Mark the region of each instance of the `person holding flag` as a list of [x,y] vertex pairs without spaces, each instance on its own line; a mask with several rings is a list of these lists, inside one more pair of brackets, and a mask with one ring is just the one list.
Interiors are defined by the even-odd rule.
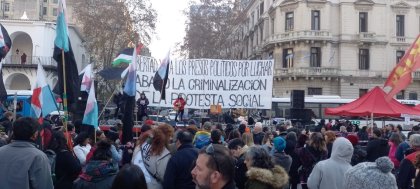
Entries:
[[123,124],[122,144],[126,144],[127,142],[131,142],[133,138],[133,134],[132,129],[134,125],[133,112],[134,112],[135,102],[135,98],[137,90],[136,91],[137,67],[137,57],[143,47],[143,43],[139,43],[137,47],[134,48],[131,63],[129,64],[127,76],[126,81],[124,87],[123,93],[125,101],[124,110],[124,116],[122,120]]

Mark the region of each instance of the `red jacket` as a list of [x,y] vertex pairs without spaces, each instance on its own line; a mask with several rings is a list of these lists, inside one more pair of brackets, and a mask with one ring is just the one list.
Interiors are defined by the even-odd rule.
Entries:
[[184,110],[185,104],[186,106],[186,102],[183,98],[180,98],[176,99],[174,103],[173,102],[174,107],[179,103],[180,104],[179,109],[180,110]]

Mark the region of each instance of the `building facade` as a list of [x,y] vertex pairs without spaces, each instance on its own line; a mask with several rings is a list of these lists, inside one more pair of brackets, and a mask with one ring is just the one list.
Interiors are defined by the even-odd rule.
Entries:
[[[36,81],[36,71],[38,62],[42,64],[47,73],[47,82],[53,88],[58,80],[57,75],[57,62],[52,58],[54,48],[55,30],[56,26],[55,22],[26,20],[10,20],[0,20],[0,23],[7,29],[12,41],[12,47],[6,57],[2,60],[3,68],[3,78],[6,89],[17,90],[30,90]],[[69,36],[77,65],[79,71],[83,69],[89,62],[89,56],[83,39],[80,33],[76,27],[69,26]]]
[[[338,95],[345,98],[357,98],[376,86],[383,86],[389,74],[420,32],[420,2],[412,0],[388,0],[384,1],[374,0],[247,0],[242,2],[243,16],[242,22],[238,24],[231,37],[232,42],[231,56],[240,59],[274,59],[275,63],[273,97],[289,97],[292,89],[305,90],[305,95]],[[413,81],[406,90],[396,96],[400,99],[417,99],[420,92],[420,72],[414,72]]]
[[[59,0],[1,0],[1,6],[0,19],[18,19],[39,20],[52,21],[56,20],[57,14],[57,9]],[[66,1],[67,7],[67,16],[70,22],[74,24],[73,15],[73,1],[71,0]]]

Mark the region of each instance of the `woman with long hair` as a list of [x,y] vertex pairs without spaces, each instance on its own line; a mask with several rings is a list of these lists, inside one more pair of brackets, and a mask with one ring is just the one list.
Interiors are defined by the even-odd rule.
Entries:
[[253,134],[249,132],[246,132],[242,134],[242,139],[246,146],[249,147],[253,146],[254,144]]
[[292,189],[297,189],[297,185],[298,185],[300,180],[299,177],[298,173],[298,169],[300,165],[298,164],[299,160],[298,161],[299,158],[297,154],[296,153],[297,140],[297,136],[295,132],[291,131],[293,132],[289,132],[286,136],[286,144],[285,153],[289,155],[292,159],[292,163],[289,172],[289,182]]
[[162,188],[162,181],[163,181],[167,165],[171,155],[168,147],[173,136],[174,131],[173,127],[167,124],[162,124],[157,127],[151,130],[142,135],[141,136],[138,144],[140,144],[137,148],[140,150],[135,154],[133,154],[133,164],[139,165],[145,175],[148,188],[158,189]]
[[388,156],[390,158],[394,165],[394,170],[398,170],[400,162],[399,161],[396,157],[396,155],[395,157],[396,151],[400,143],[402,143],[402,139],[400,134],[393,132],[395,133],[392,133],[389,139],[388,145],[389,143],[390,148]]
[[89,134],[86,132],[82,132],[78,134],[79,135],[75,138],[75,142],[73,150],[81,165],[85,165],[87,156],[91,149]]
[[72,189],[73,185],[73,181],[76,180],[82,168],[79,161],[68,148],[67,142],[63,132],[61,131],[54,131],[47,151],[52,150],[56,154],[55,159],[55,163],[53,163],[51,168],[55,176],[56,181],[54,184],[54,188],[65,189]]
[[271,153],[273,146],[273,141],[274,135],[270,132],[266,132],[264,135],[262,142],[262,146],[266,151],[267,149],[267,152]]
[[327,131],[326,133],[325,131],[324,137],[325,139],[328,152],[328,158],[331,157],[331,153],[333,144],[336,138],[335,132],[331,131]]
[[287,184],[289,178],[287,173],[282,167],[273,164],[271,157],[265,149],[260,146],[251,146],[245,155],[245,163],[248,169],[247,174],[248,179],[245,185],[245,189],[256,189],[254,188],[262,189],[281,188]]
[[327,159],[328,153],[325,140],[321,133],[315,132],[316,133],[312,133],[309,137],[309,140],[307,145],[301,148],[297,149],[296,153],[299,156],[298,161],[299,166],[298,173],[300,178],[300,182],[303,189],[307,189],[308,188],[306,184],[309,176],[312,171],[313,168],[317,162]]

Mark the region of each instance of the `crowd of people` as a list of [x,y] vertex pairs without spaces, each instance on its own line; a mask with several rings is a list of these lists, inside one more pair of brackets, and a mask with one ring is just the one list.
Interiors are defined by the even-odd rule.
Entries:
[[206,122],[200,125],[190,120],[189,126],[175,128],[167,124],[154,125],[152,121],[142,126],[140,137],[126,144],[120,144],[120,134],[118,128],[104,133],[98,130],[92,133],[76,129],[71,124],[66,128],[53,128],[45,123],[41,124],[33,118],[21,117],[8,126],[9,136],[4,133],[0,139],[0,188],[9,189],[97,189],[161,189],[193,189],[197,188],[206,189],[295,189],[299,187],[314,189],[348,189],[352,188],[365,189],[379,188],[384,189],[400,189],[420,188],[420,155],[417,155],[420,150],[420,128],[416,125],[406,137],[402,132],[401,126],[388,125],[383,128],[365,127],[359,128],[349,122],[322,122],[313,130],[302,128],[299,123],[292,124],[288,122],[272,127],[265,127],[259,122],[249,127],[245,121],[236,126],[229,124],[225,125]]

